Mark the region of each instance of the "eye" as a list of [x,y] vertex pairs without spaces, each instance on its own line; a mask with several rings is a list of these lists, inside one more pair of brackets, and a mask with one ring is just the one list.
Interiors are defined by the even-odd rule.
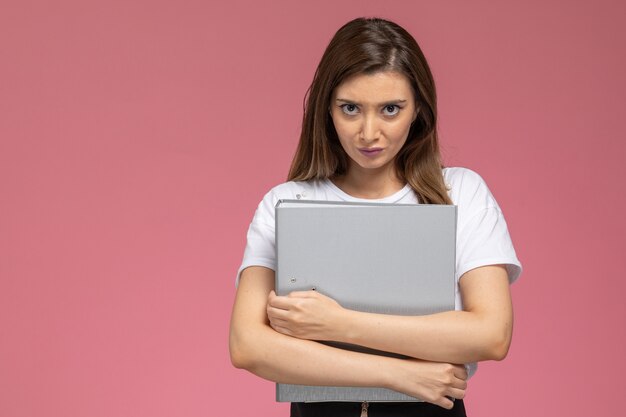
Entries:
[[342,104],[340,107],[345,114],[348,115],[356,115],[358,112],[358,108],[356,105],[348,103],[349,104]]
[[400,110],[400,107],[396,105],[386,105],[383,109],[383,114],[386,116],[394,116],[398,114]]

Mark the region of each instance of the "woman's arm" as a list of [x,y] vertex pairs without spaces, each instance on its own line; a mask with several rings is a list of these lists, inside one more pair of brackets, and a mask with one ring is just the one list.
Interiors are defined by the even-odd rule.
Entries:
[[452,311],[423,316],[399,316],[365,313],[344,309],[333,300],[314,291],[296,292],[283,297],[270,294],[267,311],[273,328],[282,333],[303,339],[316,340],[330,340],[360,345],[380,350],[393,352],[424,360],[457,363],[466,363],[487,360],[502,360],[506,355],[512,338],[513,315],[507,271],[503,266],[494,265],[473,269],[462,276],[459,283],[465,311]]
[[415,360],[406,360],[353,352],[335,348],[316,342],[287,336],[276,331],[270,327],[266,312],[267,295],[274,289],[274,271],[261,267],[249,267],[242,272],[231,320],[230,341],[231,360],[236,367],[246,369],[259,376],[276,382],[311,385],[382,387],[395,390],[447,408],[452,408],[452,402],[446,397],[463,398],[466,386],[467,375],[463,366]]

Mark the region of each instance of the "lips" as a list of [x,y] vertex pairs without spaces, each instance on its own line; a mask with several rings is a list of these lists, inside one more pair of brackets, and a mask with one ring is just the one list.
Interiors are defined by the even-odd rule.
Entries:
[[359,152],[368,157],[372,157],[376,156],[382,152],[383,150],[383,148],[359,148]]

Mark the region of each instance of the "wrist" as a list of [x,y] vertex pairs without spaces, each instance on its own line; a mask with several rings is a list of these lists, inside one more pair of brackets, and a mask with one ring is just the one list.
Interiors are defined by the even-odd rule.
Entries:
[[345,343],[354,344],[354,340],[355,333],[354,329],[355,319],[355,311],[354,311],[341,307],[338,310],[338,314],[332,319],[333,333],[333,340],[338,342]]
[[401,381],[407,380],[405,359],[387,357],[383,357],[385,366],[381,368],[381,372],[379,372],[380,382],[381,387],[396,391],[401,391]]

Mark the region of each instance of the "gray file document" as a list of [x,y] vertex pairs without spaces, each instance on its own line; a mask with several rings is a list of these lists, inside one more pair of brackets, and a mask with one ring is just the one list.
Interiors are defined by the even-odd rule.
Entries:
[[[276,206],[276,246],[277,252],[276,291],[280,296],[295,291],[314,289],[333,298],[347,309],[385,314],[406,315],[422,315],[455,309],[456,206],[449,205],[355,203],[302,200],[280,200]],[[277,384],[277,402],[331,401],[420,401],[415,398],[387,389],[377,388],[313,386]],[[370,354],[397,355],[356,346],[329,342],[336,347],[359,351]]]

